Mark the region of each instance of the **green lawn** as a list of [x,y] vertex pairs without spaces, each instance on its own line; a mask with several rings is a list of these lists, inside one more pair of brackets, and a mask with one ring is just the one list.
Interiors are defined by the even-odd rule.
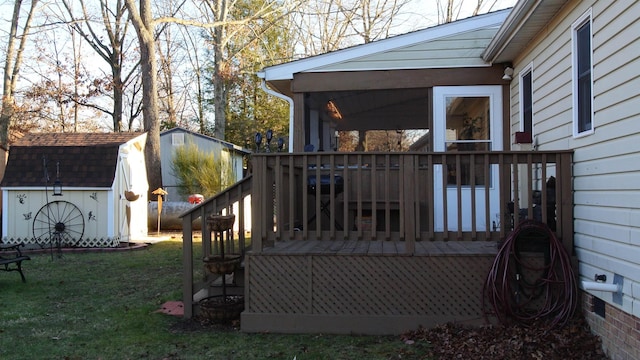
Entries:
[[236,330],[211,327],[193,329],[185,324],[185,320],[156,312],[165,301],[181,300],[181,241],[164,241],[140,251],[67,254],[53,258],[48,254],[31,254],[31,260],[23,263],[27,283],[22,283],[18,273],[0,272],[0,359],[257,359],[421,359],[427,349],[421,344],[405,345],[399,337],[361,336],[247,334]]

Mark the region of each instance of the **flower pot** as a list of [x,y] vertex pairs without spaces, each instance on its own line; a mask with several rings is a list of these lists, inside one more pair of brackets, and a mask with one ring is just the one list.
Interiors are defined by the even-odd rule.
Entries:
[[206,220],[210,231],[220,232],[230,230],[233,226],[235,219],[235,215],[231,214],[232,215],[210,215]]
[[244,309],[244,296],[240,295],[232,295],[228,296],[213,296],[202,299],[198,303],[201,316],[209,320],[216,322],[229,321],[238,318]]
[[213,255],[203,258],[203,261],[206,267],[211,273],[216,274],[230,274],[234,272],[237,268],[241,261],[241,255],[227,255],[224,257]]

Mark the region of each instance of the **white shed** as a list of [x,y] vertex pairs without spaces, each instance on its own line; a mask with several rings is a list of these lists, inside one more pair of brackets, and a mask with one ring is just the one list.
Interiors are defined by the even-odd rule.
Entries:
[[147,194],[148,188],[144,152],[146,133],[31,133],[16,141],[10,148],[5,175],[0,184],[2,191],[2,243],[15,243],[36,244],[43,247],[56,246],[91,247],[117,247],[120,243],[147,236]]

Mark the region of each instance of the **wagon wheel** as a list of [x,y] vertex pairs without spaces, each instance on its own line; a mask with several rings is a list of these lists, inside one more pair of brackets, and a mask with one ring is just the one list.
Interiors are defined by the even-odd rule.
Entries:
[[72,203],[65,201],[53,201],[43,206],[37,213],[34,218],[33,227],[33,234],[36,241],[41,247],[49,246],[72,246],[79,242],[82,238],[84,231],[84,218],[80,210]]

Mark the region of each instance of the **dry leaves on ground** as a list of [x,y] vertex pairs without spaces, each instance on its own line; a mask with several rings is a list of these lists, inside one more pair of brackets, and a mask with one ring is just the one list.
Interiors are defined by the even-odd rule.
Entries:
[[430,356],[434,359],[489,359],[493,360],[502,359],[506,360],[511,359],[558,359],[603,360],[607,359],[602,350],[599,337],[591,334],[588,326],[583,318],[573,318],[562,328],[551,329],[542,322],[527,327],[522,325],[502,326],[466,327],[455,324],[446,324],[430,329],[423,328],[403,334],[402,338],[405,343],[420,342],[428,342],[430,346]]

